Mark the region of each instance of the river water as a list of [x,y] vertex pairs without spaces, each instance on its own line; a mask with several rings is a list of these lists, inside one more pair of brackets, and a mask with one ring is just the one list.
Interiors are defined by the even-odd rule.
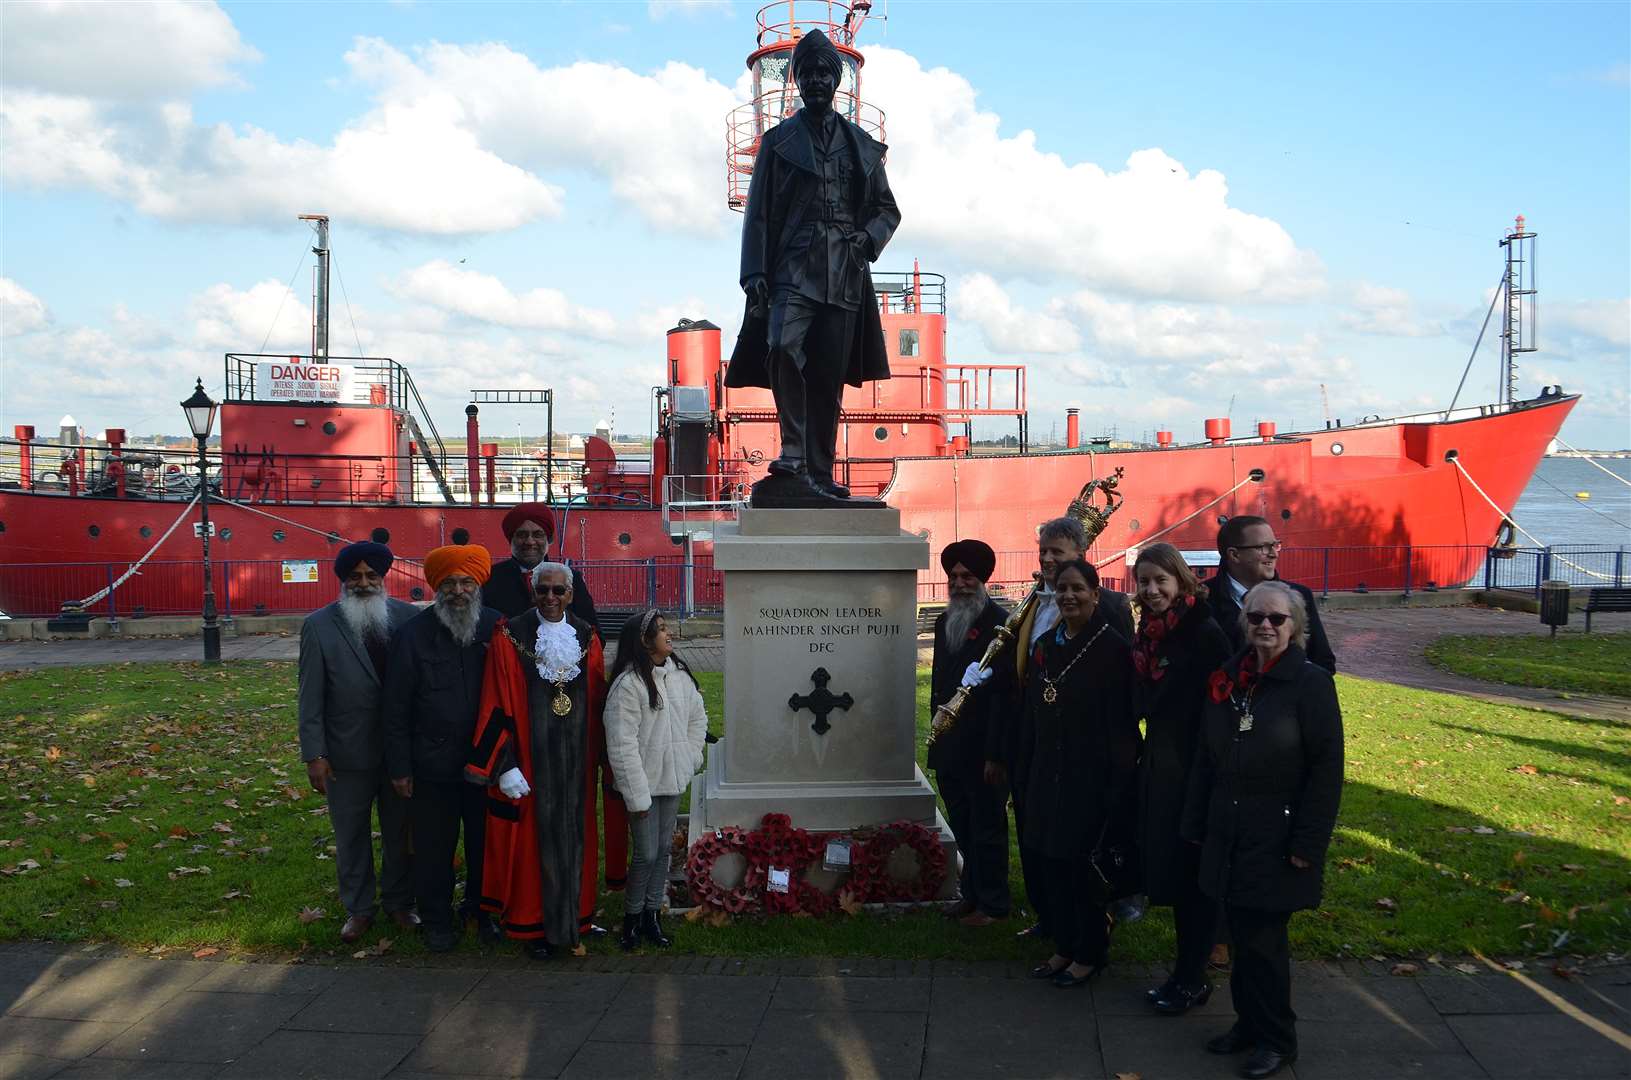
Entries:
[[[1548,545],[1595,544],[1631,547],[1631,487],[1594,467],[1593,462],[1613,472],[1616,476],[1631,479],[1631,458],[1599,458],[1591,459],[1544,457],[1514,509],[1513,517],[1519,525]],[[1520,534],[1516,542],[1523,547],[1532,544]],[[1589,496],[1584,499],[1576,498],[1577,493]]]

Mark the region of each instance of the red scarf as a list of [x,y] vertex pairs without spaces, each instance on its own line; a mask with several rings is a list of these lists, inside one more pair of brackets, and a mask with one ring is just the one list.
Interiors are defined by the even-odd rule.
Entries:
[[1141,677],[1153,681],[1160,681],[1166,675],[1166,661],[1162,647],[1197,602],[1194,596],[1178,597],[1164,614],[1157,616],[1145,613],[1140,622],[1133,647],[1132,658],[1136,673]]
[[1254,649],[1246,653],[1236,674],[1232,679],[1226,669],[1219,669],[1210,675],[1209,686],[1211,700],[1218,703],[1228,701],[1232,693],[1237,691],[1248,696],[1259,680],[1277,664],[1283,652],[1272,660],[1260,673],[1257,669],[1257,655]]

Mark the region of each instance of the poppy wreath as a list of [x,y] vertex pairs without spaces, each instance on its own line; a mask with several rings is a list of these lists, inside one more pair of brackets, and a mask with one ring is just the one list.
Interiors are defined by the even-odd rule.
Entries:
[[[764,816],[760,828],[748,834],[746,854],[748,869],[743,884],[762,892],[764,911],[774,914],[792,914],[802,911],[818,916],[832,909],[832,899],[804,877],[821,856],[825,845],[822,839],[801,828],[792,828],[789,815],[773,813]],[[787,868],[791,874],[787,893],[772,892],[767,887],[770,867]]]
[[[894,901],[920,901],[932,899],[939,891],[946,868],[945,854],[938,837],[919,823],[899,821],[881,827],[852,853],[848,889],[863,902]],[[889,876],[888,865],[892,854],[902,845],[910,847],[917,855],[919,870],[914,879],[902,879]]]
[[[759,891],[752,885],[752,863],[748,851],[748,834],[737,826],[727,826],[705,833],[690,849],[686,865],[687,879],[692,899],[696,904],[733,914],[741,914],[754,908],[760,899]],[[749,860],[749,871],[735,888],[728,890],[722,888],[714,878],[713,871],[718,858],[729,853],[737,853]]]

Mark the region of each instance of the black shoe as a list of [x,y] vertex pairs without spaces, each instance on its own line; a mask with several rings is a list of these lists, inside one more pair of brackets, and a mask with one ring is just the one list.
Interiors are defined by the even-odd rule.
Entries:
[[620,947],[625,951],[631,951],[639,947],[640,941],[640,926],[641,918],[639,914],[630,915],[626,914],[623,918],[619,942]]
[[606,928],[592,922],[580,926],[580,938],[601,938],[607,936],[609,932]]
[[830,476],[823,477],[812,474],[809,477],[810,483],[819,491],[836,499],[848,499],[850,495],[850,489],[835,482]]
[[482,912],[474,916],[479,940],[486,945],[496,945],[502,942],[504,938],[504,934],[495,917],[488,913]]
[[1255,1040],[1249,1037],[1236,1028],[1232,1028],[1228,1031],[1208,1040],[1205,1045],[1205,1049],[1210,1053],[1222,1055],[1229,1055],[1252,1049],[1255,1045]]
[[673,942],[664,934],[658,911],[649,909],[641,914],[640,932],[642,937],[650,943],[662,947],[669,947]]
[[1051,980],[1068,966],[1062,967],[1055,967],[1045,961],[1032,969],[1029,974],[1031,978],[1042,980]]
[[1169,996],[1180,987],[1175,978],[1170,978],[1158,987],[1146,991],[1145,999],[1149,1004],[1153,1005],[1158,1001]]
[[422,930],[425,946],[430,952],[443,953],[451,951],[457,946],[459,938],[458,932],[450,927],[435,928],[426,925]]
[[1071,974],[1068,966],[1058,971],[1051,981],[1056,988],[1065,989],[1075,989],[1085,987],[1101,973],[1105,970],[1106,964],[1101,963],[1095,965],[1085,974],[1078,976]]
[[1287,1065],[1295,1061],[1297,1056],[1295,1052],[1284,1053],[1265,1047],[1258,1047],[1239,1069],[1237,1074],[1249,1080],[1260,1080],[1274,1075]]
[[531,960],[545,961],[550,960],[554,954],[554,948],[546,940],[538,939],[527,942],[524,946],[524,952]]
[[1214,986],[1209,983],[1203,983],[1200,987],[1192,989],[1175,985],[1171,993],[1164,995],[1153,1003],[1156,1012],[1165,1015],[1182,1015],[1190,1009],[1204,1005],[1209,998]]
[[1029,926],[1022,930],[1016,933],[1016,937],[1021,938],[1040,937],[1047,936],[1044,932],[1041,922],[1039,922]]

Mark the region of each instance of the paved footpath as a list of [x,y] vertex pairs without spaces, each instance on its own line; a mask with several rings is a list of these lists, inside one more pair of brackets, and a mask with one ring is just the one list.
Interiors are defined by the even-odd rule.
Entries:
[[[1026,978],[1019,966],[939,962],[606,957],[484,969],[351,963],[326,966],[110,955],[92,958],[79,949],[14,944],[0,947],[0,1078],[233,1078],[664,1077],[1103,1078],[1226,1078],[1239,1061],[1207,1055],[1200,1045],[1231,1019],[1226,986],[1205,1007],[1177,1020],[1152,1015],[1140,999],[1153,973],[1113,970],[1083,993],[1064,992]],[[1631,964],[1596,969],[1586,978],[1565,980],[1543,972],[1517,976],[1480,965],[1477,975],[1431,965],[1419,976],[1390,976],[1378,963],[1297,963],[1293,998],[1300,1018],[1301,1058],[1281,1075],[1298,1078],[1590,1078],[1631,1076]]]

